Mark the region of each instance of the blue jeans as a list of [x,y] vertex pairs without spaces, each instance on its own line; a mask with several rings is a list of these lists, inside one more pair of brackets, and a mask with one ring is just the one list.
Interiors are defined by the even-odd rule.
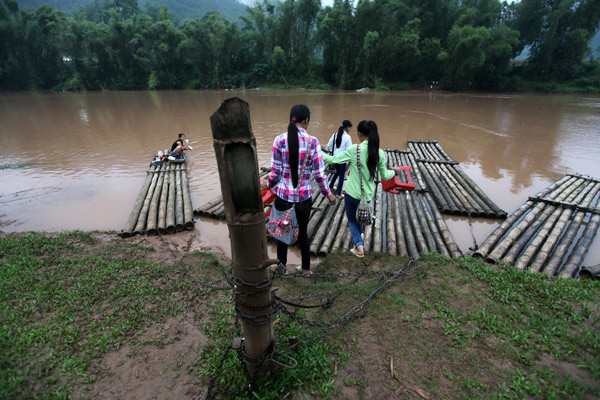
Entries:
[[344,198],[345,206],[345,210],[348,221],[349,228],[351,232],[352,238],[356,248],[357,247],[364,244],[363,240],[361,236],[362,230],[362,226],[356,219],[356,213],[360,200],[354,198],[346,193]]
[[346,167],[346,163],[342,163],[338,164],[335,164],[335,167],[336,171],[332,177],[329,186],[332,191],[336,180],[339,176],[339,181],[336,192],[337,195],[341,195],[345,176]]

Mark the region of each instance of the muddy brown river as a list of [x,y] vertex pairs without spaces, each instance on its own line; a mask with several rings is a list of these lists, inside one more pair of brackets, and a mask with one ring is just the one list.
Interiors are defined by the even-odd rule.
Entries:
[[[350,119],[356,127],[361,119],[371,119],[378,123],[382,148],[407,149],[407,140],[437,140],[444,149],[499,206],[510,214],[528,199],[569,172],[600,178],[600,96],[506,94],[460,94],[437,92],[342,92],[247,90],[243,91],[179,91],[0,94],[0,230],[5,232],[83,230],[121,230],[125,225],[145,178],[149,163],[156,151],[170,147],[179,132],[185,132],[193,148],[187,163],[194,209],[219,195],[220,189],[209,119],[224,99],[237,96],[249,102],[253,132],[257,140],[259,166],[268,166],[273,138],[286,129],[290,106],[300,103],[308,104],[312,112],[309,132],[325,144],[343,119]],[[224,222],[200,218],[195,223],[201,245],[221,248],[226,255],[230,252],[227,228]],[[467,218],[445,217],[461,251],[466,252],[473,241]],[[472,228],[476,241],[480,244],[498,224],[497,220],[475,219]],[[584,263],[590,265],[600,263],[600,240],[597,236]]]

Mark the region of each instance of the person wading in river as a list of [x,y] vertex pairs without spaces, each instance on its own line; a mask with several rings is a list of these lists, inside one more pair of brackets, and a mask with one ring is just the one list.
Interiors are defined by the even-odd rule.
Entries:
[[[276,195],[274,206],[277,210],[284,211],[294,206],[298,223],[299,233],[298,237],[301,253],[302,265],[297,267],[297,271],[311,276],[310,263],[310,246],[307,229],[312,203],[312,196],[311,175],[314,177],[322,194],[328,197],[330,206],[336,203],[336,197],[331,193],[325,173],[320,144],[317,138],[310,136],[306,130],[309,124],[310,116],[310,109],[305,105],[294,105],[290,111],[288,130],[276,137],[273,144],[271,163],[271,171],[267,180],[260,183],[263,189],[271,188]],[[277,257],[282,265],[287,266],[287,255],[288,245],[278,240],[277,247]],[[306,161],[303,177],[298,173]]]
[[[344,196],[345,211],[355,248],[350,251],[358,257],[364,257],[364,242],[362,236],[362,226],[355,218],[362,191],[366,199],[369,203],[373,198],[375,187],[374,181],[376,172],[378,169],[382,180],[387,180],[392,178],[399,172],[395,169],[387,170],[385,154],[379,147],[379,136],[376,122],[363,120],[358,124],[357,131],[359,144],[350,146],[347,150],[334,156],[323,155],[324,161],[330,164],[337,164],[343,162],[350,162],[350,173],[344,188]],[[360,146],[360,175],[359,175],[357,151]]]

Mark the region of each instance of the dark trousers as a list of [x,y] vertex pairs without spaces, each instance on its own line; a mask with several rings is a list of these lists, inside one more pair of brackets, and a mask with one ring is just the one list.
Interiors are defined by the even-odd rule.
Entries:
[[338,164],[335,164],[335,166],[336,172],[332,175],[331,180],[329,185],[332,192],[336,180],[339,176],[339,181],[336,192],[337,195],[341,195],[344,182],[346,167],[347,163],[342,163]]
[[[294,206],[298,223],[299,231],[298,241],[300,246],[302,263],[302,268],[307,270],[310,269],[310,245],[307,230],[312,204],[312,197],[300,203],[291,203],[276,197],[274,204],[277,210],[284,211]],[[278,241],[277,246],[277,257],[283,265],[287,265],[287,257],[288,245]]]

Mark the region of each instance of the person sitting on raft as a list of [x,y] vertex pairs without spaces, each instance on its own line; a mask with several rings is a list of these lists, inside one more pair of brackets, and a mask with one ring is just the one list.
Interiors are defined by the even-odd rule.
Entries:
[[190,141],[186,139],[184,133],[179,133],[178,135],[178,139],[172,144],[171,151],[171,155],[177,158],[182,158],[185,150],[192,150],[192,147],[188,145]]

